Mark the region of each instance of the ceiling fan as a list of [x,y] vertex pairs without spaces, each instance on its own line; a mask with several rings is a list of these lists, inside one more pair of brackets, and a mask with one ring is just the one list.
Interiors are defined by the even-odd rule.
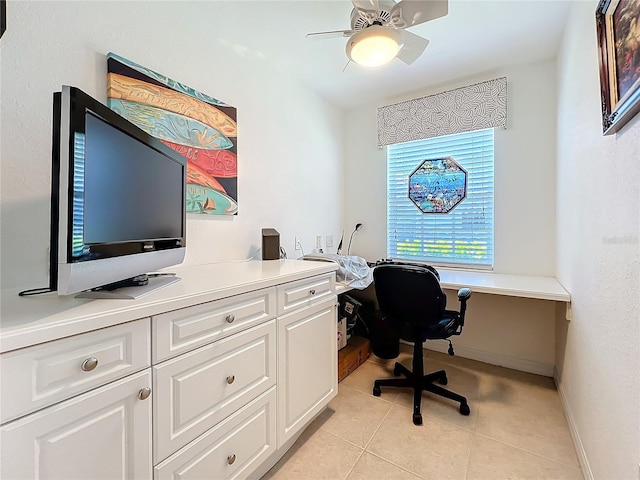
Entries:
[[397,4],[392,0],[352,0],[354,8],[351,13],[351,29],[311,33],[306,37],[319,36],[337,36],[348,37],[346,48],[347,55],[350,60],[365,66],[381,66],[396,57],[406,64],[411,64],[423,53],[429,43],[427,39],[407,31],[406,29],[447,15],[448,11],[448,0],[400,0]]

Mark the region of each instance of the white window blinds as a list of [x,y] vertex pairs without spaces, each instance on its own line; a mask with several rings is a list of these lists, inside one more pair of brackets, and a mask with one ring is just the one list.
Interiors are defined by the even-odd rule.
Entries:
[[[493,244],[494,178],[493,174],[494,154],[494,129],[487,129],[387,146],[388,174],[388,215],[387,254],[390,258],[425,262],[443,265],[470,266],[477,268],[493,268]],[[433,213],[423,214],[408,197],[408,176],[426,159],[442,158],[450,155],[468,172],[467,197],[448,214]]]

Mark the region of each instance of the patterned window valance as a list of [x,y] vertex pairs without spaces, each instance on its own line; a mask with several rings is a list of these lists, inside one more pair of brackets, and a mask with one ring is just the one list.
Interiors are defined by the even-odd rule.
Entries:
[[428,96],[378,108],[378,147],[387,145],[501,126],[506,129],[507,105],[507,87],[506,76],[492,80]]

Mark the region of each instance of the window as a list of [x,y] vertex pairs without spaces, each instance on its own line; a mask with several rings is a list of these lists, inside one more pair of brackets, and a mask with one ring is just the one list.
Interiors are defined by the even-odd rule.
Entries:
[[[387,217],[387,254],[389,258],[416,261],[422,261],[441,265],[464,266],[478,268],[493,268],[493,247],[494,134],[493,128],[458,134],[438,137],[388,146],[387,155],[388,182]],[[465,199],[447,213],[423,213],[409,197],[409,177],[426,159],[452,157],[467,173],[467,194]]]

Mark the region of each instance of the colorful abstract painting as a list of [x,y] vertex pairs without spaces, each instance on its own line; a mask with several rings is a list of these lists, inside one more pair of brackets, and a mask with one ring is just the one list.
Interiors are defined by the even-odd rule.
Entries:
[[424,160],[409,176],[409,190],[408,197],[422,213],[448,213],[466,198],[467,180],[467,172],[451,157]]
[[187,213],[214,215],[236,215],[238,210],[237,193],[237,137],[236,108],[149,69],[110,52],[107,56],[108,70],[107,95],[110,108],[187,158]]

